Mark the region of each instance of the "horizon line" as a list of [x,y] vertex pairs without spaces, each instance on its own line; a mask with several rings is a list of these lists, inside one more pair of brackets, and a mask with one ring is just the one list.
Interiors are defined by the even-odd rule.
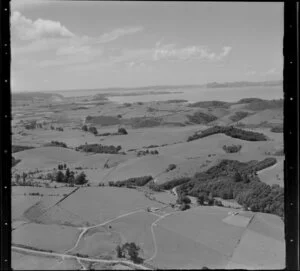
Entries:
[[284,84],[283,83],[283,79],[278,79],[280,80],[276,80],[254,81],[235,81],[219,82],[215,82],[217,81],[201,84],[183,84],[173,85],[169,84],[161,85],[150,85],[134,87],[116,87],[118,86],[112,87],[92,88],[82,89],[84,88],[72,89],[67,89],[45,90],[17,90],[13,91],[11,88],[10,91],[12,93],[21,93],[28,92],[26,93],[43,92],[49,92],[47,93],[55,92],[64,91],[62,92],[77,91],[81,90],[83,91],[116,90],[136,90],[140,89],[157,88],[175,88],[190,87],[188,88],[197,87],[206,87],[209,85],[214,85],[231,84],[246,83],[253,84],[274,83],[278,83],[278,85]]

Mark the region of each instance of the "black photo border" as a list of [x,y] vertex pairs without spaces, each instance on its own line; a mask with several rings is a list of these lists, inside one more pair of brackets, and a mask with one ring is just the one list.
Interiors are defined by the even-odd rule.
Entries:
[[[298,79],[299,68],[299,2],[293,1],[279,1],[284,3],[284,33],[283,44],[284,66],[283,76],[284,80],[283,86],[284,92],[284,145],[285,153],[284,172],[285,212],[286,263],[286,270],[299,270],[299,163],[299,77]],[[11,48],[10,43],[10,17],[11,13],[10,4],[10,0],[0,0],[0,109],[0,198],[1,202],[0,207],[0,217],[1,221],[0,236],[0,270],[12,270],[11,265],[11,104],[10,81]]]

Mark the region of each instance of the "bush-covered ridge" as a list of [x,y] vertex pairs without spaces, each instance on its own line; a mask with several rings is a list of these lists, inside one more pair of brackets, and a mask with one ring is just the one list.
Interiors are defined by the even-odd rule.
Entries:
[[241,120],[250,115],[250,113],[248,112],[242,111],[238,111],[236,112],[235,113],[235,114],[229,117],[231,121],[236,122]]
[[12,160],[11,164],[12,162],[11,167],[17,166],[16,165],[22,160],[18,159],[17,159],[12,156]]
[[206,137],[215,134],[222,133],[228,136],[239,139],[249,141],[267,141],[268,139],[264,134],[250,131],[246,131],[241,129],[230,126],[230,127],[215,126],[210,128],[209,128],[200,132],[201,133],[196,133],[188,138],[187,141],[191,141]]
[[13,145],[12,146],[12,153],[14,153],[29,149],[32,149],[36,147],[27,146]]
[[177,192],[181,195],[188,195],[196,197],[203,201],[203,195],[207,198],[209,194],[213,197],[219,197],[223,199],[234,199],[241,205],[247,209],[249,208],[253,211],[263,212],[275,214],[282,217],[284,216],[284,189],[276,185],[268,185],[260,181],[256,172],[263,169],[276,164],[276,158],[267,158],[261,161],[252,161],[245,163],[233,160],[222,160],[219,164],[212,167],[205,172],[195,174],[191,180],[184,183],[177,188]]
[[268,100],[254,101],[249,103],[245,108],[245,109],[249,109],[255,111],[259,111],[269,109],[282,109],[283,107],[283,99],[278,99],[280,100]]
[[217,107],[228,108],[230,105],[230,103],[221,101],[203,101],[199,102],[193,103],[188,106],[193,107],[200,107],[204,108],[213,107]]
[[196,124],[206,124],[215,120],[217,120],[217,117],[213,116],[214,115],[204,113],[200,111],[196,112],[192,115],[187,115],[189,122]]

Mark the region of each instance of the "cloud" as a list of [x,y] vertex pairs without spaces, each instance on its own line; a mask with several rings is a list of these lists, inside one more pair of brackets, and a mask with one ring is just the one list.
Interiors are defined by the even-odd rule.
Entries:
[[212,52],[205,46],[189,46],[181,48],[176,48],[175,44],[160,45],[160,43],[157,43],[155,49],[153,53],[153,58],[155,61],[162,60],[190,60],[194,59],[203,60],[214,61],[221,60],[229,54],[232,48],[228,46],[224,47],[223,46],[223,51],[219,54]]
[[253,70],[249,71],[247,71],[246,74],[247,76],[251,76],[256,74],[257,72]]
[[[57,49],[56,54],[56,55],[61,56],[67,56],[79,54],[90,55],[92,54],[93,50],[91,47],[91,46],[86,45],[82,45],[75,44],[71,45],[63,46]],[[102,50],[101,51],[102,53]]]
[[67,66],[82,63],[89,63],[93,58],[89,56],[83,55],[78,55],[71,58],[68,57],[64,58],[52,59],[48,60],[44,60],[38,63],[38,67],[43,68],[50,67]]
[[223,47],[223,52],[219,55],[222,57],[223,57],[227,56],[230,52],[232,48],[233,47],[228,46],[224,46],[226,47]]
[[34,21],[25,17],[19,11],[14,11],[11,18],[12,38],[12,53],[14,58],[26,58],[28,53],[34,53],[48,51],[53,55],[49,59],[49,52],[47,55],[47,59],[42,60],[37,66],[42,68],[55,66],[72,65],[83,63],[99,61],[95,58],[103,55],[104,44],[113,41],[126,35],[131,35],[139,32],[143,30],[143,27],[139,26],[126,26],[122,28],[118,28],[96,37],[76,35],[59,22],[55,21],[40,19]]
[[55,21],[40,19],[33,21],[27,18],[17,11],[14,11],[11,17],[11,23],[12,33],[16,35],[19,39],[24,40],[33,40],[50,37],[55,38],[55,37],[66,38],[74,37],[75,35],[59,22]]
[[137,27],[130,27],[120,28],[110,31],[112,32],[102,34],[101,36],[96,39],[96,43],[105,43],[113,41],[123,36],[137,33],[142,31],[143,29],[143,27],[139,26]]
[[276,68],[273,68],[269,70],[264,73],[266,75],[268,75],[277,74],[278,72]]

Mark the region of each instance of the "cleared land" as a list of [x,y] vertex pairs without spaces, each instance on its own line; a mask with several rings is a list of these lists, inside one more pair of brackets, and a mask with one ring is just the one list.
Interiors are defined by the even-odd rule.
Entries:
[[66,250],[71,247],[75,244],[76,237],[79,235],[79,231],[75,228],[65,226],[53,225],[47,225],[31,223],[22,226],[14,230],[12,238],[12,243],[16,245],[22,245],[26,247],[30,247],[35,248],[42,250],[48,250],[53,251],[62,252]]
[[[95,225],[131,211],[142,209],[145,209],[149,206],[155,206],[160,207],[163,205],[145,198],[143,193],[130,189],[123,189],[111,187],[100,187],[98,188],[86,187],[78,190],[59,204],[59,207],[75,215],[77,215],[85,221],[92,225]],[[55,214],[51,214],[50,219],[56,220]]]
[[[12,135],[14,158],[21,161],[12,167],[12,228],[12,241],[20,250],[13,249],[12,256],[13,269],[80,270],[92,268],[96,270],[133,269],[199,269],[205,266],[211,268],[230,268],[263,269],[284,267],[285,256],[284,223],[278,216],[244,210],[233,198],[225,199],[217,198],[226,206],[232,206],[239,209],[211,206],[198,206],[197,195],[187,195],[192,201],[188,210],[181,212],[180,191],[178,184],[166,191],[154,192],[150,181],[146,186],[110,187],[113,182],[150,175],[157,186],[182,178],[194,178],[195,174],[204,172],[224,160],[236,160],[240,162],[261,161],[267,158],[276,158],[276,164],[257,172],[258,180],[269,185],[276,184],[283,185],[283,133],[273,133],[270,128],[283,126],[282,101],[270,101],[259,99],[243,99],[236,102],[208,101],[201,102],[169,101],[143,102],[118,104],[110,101],[103,93],[99,96],[65,97],[58,95],[21,95],[13,100]],[[242,129],[241,134],[261,133],[265,141],[246,141],[223,134],[214,134],[188,142],[190,137],[218,125]],[[133,264],[132,260],[127,258],[117,258],[116,245],[133,242],[140,247],[139,255],[144,261],[141,265]],[[86,144],[100,144],[112,149],[122,146],[118,154],[110,154],[76,151],[77,146]],[[81,185],[75,184],[67,171],[60,169],[64,177],[58,183],[58,164],[65,164],[74,175],[84,172],[88,183]],[[223,146],[242,145],[237,153],[226,153]],[[159,94],[143,95],[129,98],[149,100]],[[66,144],[67,148],[54,146],[44,147],[52,141],[57,141],[62,146]],[[126,128],[127,135],[117,135],[118,128]],[[97,135],[83,129],[84,125],[97,131]],[[111,100],[127,98],[115,93]],[[216,176],[215,180],[209,180],[212,185],[221,176]],[[273,212],[271,204],[265,209]],[[164,94],[164,99],[168,99],[168,94]]]

